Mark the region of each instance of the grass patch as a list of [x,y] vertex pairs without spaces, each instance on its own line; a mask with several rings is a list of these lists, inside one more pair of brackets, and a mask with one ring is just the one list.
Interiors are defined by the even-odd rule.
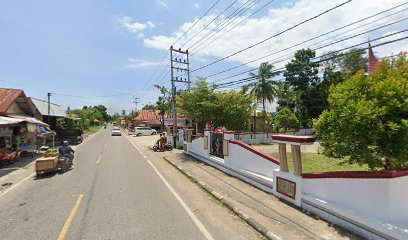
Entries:
[[84,133],[87,137],[88,136],[95,133],[101,129],[103,127],[101,126],[94,126],[90,127],[91,128],[85,130]]
[[[339,164],[345,160],[340,159],[330,158],[318,153],[302,153],[302,159],[303,173],[314,173],[323,172],[346,171],[369,171],[369,167],[365,165],[361,166],[357,164],[345,164],[341,165]],[[293,172],[293,166],[292,155],[291,153],[287,153],[289,169]],[[279,153],[272,153],[272,156],[279,158]]]

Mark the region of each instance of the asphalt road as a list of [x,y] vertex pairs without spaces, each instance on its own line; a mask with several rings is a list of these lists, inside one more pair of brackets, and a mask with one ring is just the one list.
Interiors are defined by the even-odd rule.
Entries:
[[41,177],[29,176],[25,180],[6,193],[0,195],[0,239],[256,239],[260,237],[255,231],[214,201],[174,169],[169,168],[157,155],[152,157],[135,148],[125,136],[111,137],[109,129],[103,130],[92,136],[77,148],[74,169],[63,174],[48,174]]

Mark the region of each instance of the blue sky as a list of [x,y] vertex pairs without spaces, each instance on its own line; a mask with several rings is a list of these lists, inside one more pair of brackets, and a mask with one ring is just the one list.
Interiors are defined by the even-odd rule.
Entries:
[[[141,98],[141,105],[150,102],[155,102],[158,93],[152,86],[158,74],[150,81],[153,73],[171,44],[201,16],[215,1],[200,1],[162,0],[140,1],[73,0],[67,1],[36,0],[0,1],[0,86],[24,89],[28,96],[45,99],[47,92],[53,92],[52,101],[73,108],[89,105],[102,104],[107,105],[110,113],[119,112],[123,109],[129,111],[133,108],[132,97],[136,96]],[[277,1],[272,2],[253,16],[248,16],[270,1],[263,0],[259,1],[251,0],[246,13],[239,18],[231,20],[235,23],[248,17],[244,22],[208,47],[191,57],[193,69],[236,51],[288,27],[305,18],[307,14],[317,13],[344,1],[337,0],[321,2],[317,0]],[[192,74],[192,78],[208,75],[231,66],[245,62],[275,49],[279,49],[348,22],[404,2],[400,0],[373,0],[368,8],[363,0],[356,0],[341,9],[317,21],[261,46],[247,51],[221,63]],[[221,0],[208,15],[191,30],[176,46],[185,42],[212,20],[233,1]],[[383,35],[401,29],[401,24],[334,47],[340,48],[365,39]],[[406,50],[407,42],[378,49],[379,56]],[[209,26],[214,27],[226,20],[232,11],[248,1],[238,0],[234,6]],[[259,61],[236,70],[238,72],[257,66]],[[169,76],[158,83],[169,85]],[[192,40],[197,40],[205,34],[206,30]],[[234,74],[230,72],[210,80]],[[406,16],[406,11],[393,19]],[[160,65],[158,73],[165,66]],[[105,97],[119,94],[123,95]]]

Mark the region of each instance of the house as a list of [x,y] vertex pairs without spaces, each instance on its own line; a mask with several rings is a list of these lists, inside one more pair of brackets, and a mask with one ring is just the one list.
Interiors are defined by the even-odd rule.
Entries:
[[32,152],[41,144],[41,140],[43,140],[49,136],[53,137],[56,134],[49,130],[47,124],[35,118],[35,111],[29,100],[22,89],[12,89],[0,88],[0,115],[1,119],[0,124],[0,148],[7,151],[14,152],[12,151]]
[[57,104],[51,103],[49,105],[47,101],[34,98],[30,97],[29,101],[35,113],[35,117],[40,120],[50,125],[52,129],[57,129],[57,119],[62,118],[66,118],[68,117],[63,107]]
[[137,128],[137,126],[141,126],[150,127],[156,129],[160,129],[161,127],[161,123],[160,118],[161,118],[159,110],[139,110],[138,113],[137,117],[134,118],[134,124]]
[[31,105],[29,100],[22,89],[12,89],[0,88],[0,115],[4,116],[6,115],[13,114],[17,114],[34,117],[35,116],[35,112]]

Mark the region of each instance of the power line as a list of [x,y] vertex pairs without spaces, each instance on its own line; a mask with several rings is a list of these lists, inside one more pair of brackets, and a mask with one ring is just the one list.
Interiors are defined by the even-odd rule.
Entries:
[[[276,0],[271,0],[265,4],[256,11],[250,15],[246,17],[242,20],[236,24],[231,28],[224,32],[222,34],[218,36],[210,42],[198,50],[193,53],[192,52],[192,56],[196,54],[204,49],[222,37],[226,34],[233,30],[234,29],[239,25],[246,21],[247,19],[253,16],[259,12],[263,9],[270,4]],[[203,45],[201,43],[199,47]],[[220,32],[222,30],[221,28]]]
[[[408,20],[408,16],[407,18],[401,19],[396,21],[392,23],[386,24],[377,28],[353,35],[333,42],[322,46],[320,46],[311,50],[318,50],[344,41],[367,33],[376,30],[389,26],[393,24]],[[247,73],[251,72],[257,69],[258,68],[252,68],[252,69],[241,72],[232,76],[220,79],[212,82],[218,82],[234,77]],[[272,61],[276,60],[278,60],[270,64],[274,64],[286,61],[291,59],[292,57],[282,59],[280,59],[289,55],[291,56],[294,53],[290,53],[283,56],[281,56],[272,60]],[[373,41],[392,36],[406,31],[407,30],[403,30],[398,32],[394,32],[390,34],[385,35],[379,38],[374,39]],[[358,45],[361,45],[365,43],[365,42],[361,44]]]
[[187,31],[182,34],[182,36],[181,36],[172,44],[173,46],[189,32],[193,27],[209,13],[220,1],[221,0],[217,0],[201,17],[196,21],[193,24]]
[[[340,30],[361,22],[372,18],[379,15],[395,9],[404,5],[408,4],[408,2],[403,4],[402,4],[377,13],[373,15],[369,16],[353,22],[343,26],[327,32],[296,44],[278,51],[276,51],[258,58],[252,60],[247,62],[216,73],[206,76],[206,78],[212,77],[229,71],[246,65],[260,60],[265,58],[290,49],[308,42],[312,41]],[[368,24],[365,24],[353,29],[351,29],[346,32],[343,33],[345,33],[349,32],[366,25]],[[405,9],[402,10],[387,16],[385,17],[388,17],[401,12]],[[369,23],[370,24],[384,18],[381,18],[376,20]],[[325,39],[327,40],[333,38],[332,36],[331,38]]]
[[[246,4],[250,3],[250,4],[252,3],[251,0],[248,0],[245,2],[238,8],[228,16],[227,16],[225,20],[223,21],[209,32],[203,37],[190,46],[188,49],[192,49],[195,46],[201,41],[206,38],[214,32],[218,30],[219,30],[220,27],[224,26],[224,24],[229,22],[232,20],[230,19],[235,19],[237,15],[241,13],[242,11],[246,12],[249,8],[246,8]],[[261,0],[257,0],[255,1],[259,1]]]
[[273,38],[278,36],[300,26],[317,18],[332,11],[345,5],[352,1],[353,0],[349,0],[342,3],[320,13],[314,16],[294,25],[293,26],[286,29],[263,40],[256,43],[247,47],[227,56],[210,63],[198,68],[191,71],[192,72],[194,72],[205,68],[232,57],[236,55],[252,48],[268,41]]
[[[200,18],[198,20],[194,22],[192,26],[179,37],[172,45],[174,45],[184,37],[192,28],[208,14],[221,0],[217,0]],[[150,81],[151,81],[158,70],[168,55],[169,54],[167,50],[166,52],[160,63],[156,68],[154,72],[146,83],[144,87],[142,88],[144,89],[148,86]],[[165,70],[168,67],[164,67]]]
[[188,39],[184,44],[185,45],[189,42],[204,30],[212,23],[217,19],[225,12],[235,4],[238,0],[233,1],[227,8],[226,8],[220,13],[211,21],[198,32]]
[[[334,57],[323,59],[322,58],[329,55],[330,54],[324,54],[320,56],[316,57],[311,60],[313,60],[320,59],[318,60],[313,62],[316,63],[320,63],[335,58],[345,56],[352,53],[343,51],[360,46],[364,44],[368,44],[370,42],[377,41],[382,39],[386,37],[388,37],[408,31],[408,29],[406,29],[393,34],[389,34],[383,37],[381,37],[368,41],[363,42],[355,45],[338,50],[332,52],[335,53],[342,52],[342,53]],[[242,79],[233,81],[220,84],[217,85],[219,89],[222,88],[248,82],[249,82],[256,79],[249,77]],[[400,38],[381,43],[374,45],[371,46],[372,49],[375,48],[385,45],[391,44],[397,42],[407,39],[408,39],[408,35]],[[283,67],[272,72],[276,73],[280,73],[283,72],[286,67]],[[360,49],[366,50],[370,47],[364,47],[366,48],[362,48]]]

